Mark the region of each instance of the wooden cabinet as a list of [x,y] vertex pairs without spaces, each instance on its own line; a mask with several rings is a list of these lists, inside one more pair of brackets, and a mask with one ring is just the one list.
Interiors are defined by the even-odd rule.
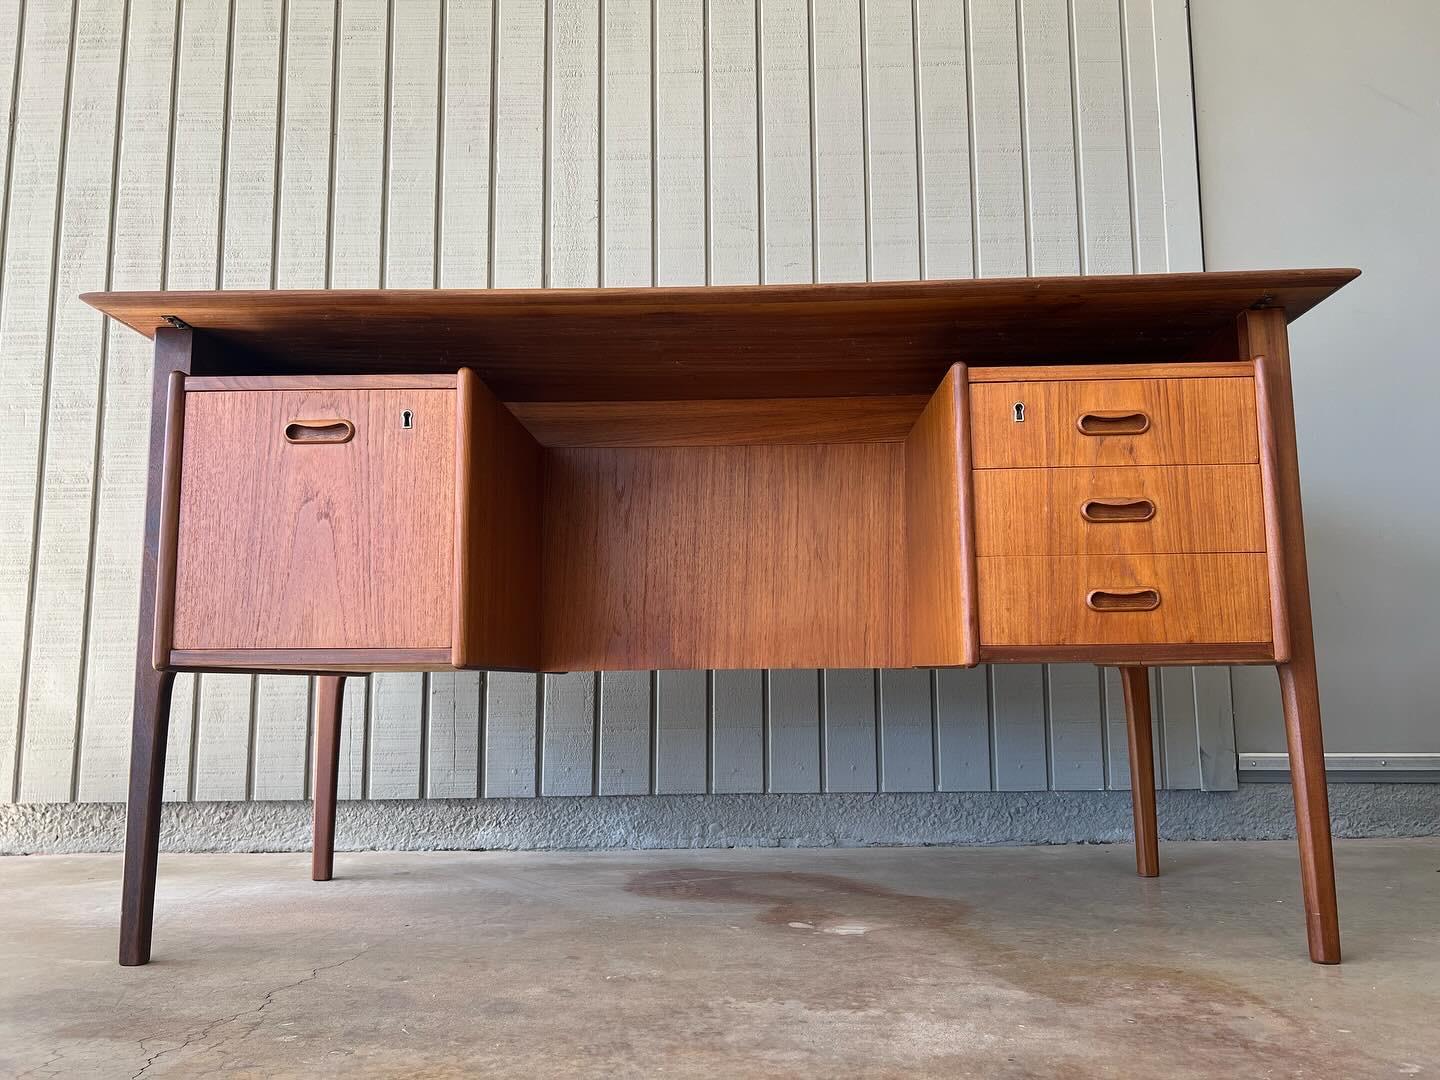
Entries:
[[455,531],[455,379],[409,387],[368,387],[341,379],[300,389],[186,389],[178,503],[173,649],[181,653],[333,649],[450,649]]
[[161,561],[170,572],[159,582],[154,646],[157,666],[201,670],[412,670],[470,666],[532,666],[538,661],[539,448],[503,406],[466,371],[451,375],[195,377],[180,381],[172,423],[172,483],[166,491]]
[[1066,369],[987,368],[972,375],[970,410],[981,657],[988,647],[1134,647],[1137,659],[1150,650],[1175,648],[1177,657],[1196,646],[1224,646],[1230,659],[1274,659],[1258,415],[1252,366],[1237,363],[1199,368],[1184,364],[1076,366]]

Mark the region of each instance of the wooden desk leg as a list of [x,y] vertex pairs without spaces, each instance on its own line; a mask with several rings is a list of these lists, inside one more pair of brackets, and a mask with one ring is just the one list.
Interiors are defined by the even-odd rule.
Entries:
[[1312,961],[1319,964],[1339,964],[1341,959],[1328,796],[1313,647],[1299,650],[1291,662],[1277,667],[1280,682],[1295,808],[1308,943]]
[[[157,588],[162,588],[160,560],[167,439],[179,437],[179,423],[172,424],[169,413],[179,398],[179,384],[172,385],[172,373],[178,378],[190,369],[194,343],[191,331],[165,328],[156,331],[152,391],[149,455],[140,581],[130,773],[122,892],[119,961],[124,966],[145,965],[150,959],[161,808],[173,673],[156,669],[168,660],[169,610],[161,611],[163,628],[157,632]],[[173,562],[165,571],[173,573]]]
[[1306,552],[1285,312],[1276,308],[1243,313],[1238,324],[1240,353],[1254,363],[1270,572],[1275,644],[1294,797],[1309,952],[1313,963],[1338,964],[1341,959],[1331,837]]
[[158,847],[171,696],[175,676],[173,672],[158,672],[151,666],[148,648],[137,666],[132,733],[131,767],[123,879],[119,963],[126,967],[149,963],[158,858]]
[[1126,712],[1137,871],[1142,877],[1154,877],[1159,875],[1158,837],[1154,770],[1152,720],[1148,671],[1143,667],[1120,667]]
[[314,792],[314,822],[312,864],[312,880],[327,881],[332,879],[342,715],[344,676],[318,676],[317,681],[317,696]]

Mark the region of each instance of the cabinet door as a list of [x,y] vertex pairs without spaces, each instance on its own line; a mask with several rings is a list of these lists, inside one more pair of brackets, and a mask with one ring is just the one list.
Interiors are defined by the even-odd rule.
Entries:
[[450,644],[455,510],[455,393],[441,389],[196,391],[186,395],[180,487],[173,646],[177,650],[445,648]]

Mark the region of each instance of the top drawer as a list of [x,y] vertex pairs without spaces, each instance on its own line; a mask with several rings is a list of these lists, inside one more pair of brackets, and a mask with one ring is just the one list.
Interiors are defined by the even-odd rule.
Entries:
[[1205,377],[1102,380],[983,382],[970,387],[972,453],[974,468],[1141,465],[1235,464],[1258,462],[1258,438],[1252,377]]

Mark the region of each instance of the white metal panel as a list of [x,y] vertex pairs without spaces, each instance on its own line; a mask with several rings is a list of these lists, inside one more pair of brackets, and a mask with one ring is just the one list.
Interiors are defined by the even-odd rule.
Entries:
[[650,787],[651,673],[639,671],[601,673],[598,732],[598,795],[648,794]]
[[594,793],[597,676],[592,673],[574,672],[544,676],[542,770],[541,795],[590,795]]
[[872,792],[878,789],[876,704],[876,673],[871,669],[836,669],[823,672],[823,721],[825,790],[832,792]]
[[766,759],[769,773],[766,790],[776,792],[818,792],[820,788],[820,761],[821,751],[819,717],[820,697],[820,676],[815,670],[773,670],[768,673],[766,715],[768,719]]
[[815,279],[819,281],[862,281],[867,277],[869,242],[866,205],[864,111],[861,33],[858,3],[811,4],[813,202],[816,221]]
[[716,3],[708,5],[707,42],[707,159],[709,211],[708,236],[709,284],[750,284],[758,281],[760,263],[757,104],[755,7],[749,4]]
[[603,76],[602,143],[602,196],[601,227],[598,238],[603,268],[600,284],[611,286],[652,284],[653,273],[651,34],[653,17],[649,6],[626,0],[603,0],[603,25],[599,63]]
[[760,6],[760,107],[762,114],[761,197],[763,209],[761,222],[764,245],[762,256],[762,281],[769,283],[792,283],[813,281],[813,223],[811,201],[811,115],[808,13],[806,0],[772,0]]
[[1102,684],[1100,672],[1090,664],[1054,664],[1047,667],[1047,690],[1046,701],[1050,714],[1048,731],[1051,766],[1051,785],[1055,790],[1103,789],[1105,785]]
[[656,22],[653,64],[655,83],[654,145],[655,283],[661,285],[705,284],[708,270],[707,235],[708,210],[705,27],[705,0],[655,0]]
[[976,276],[995,277],[1023,275],[1028,267],[1028,209],[1026,205],[1019,86],[1018,32],[1014,0],[967,0],[967,31],[972,178],[974,197]]
[[92,0],[77,6],[68,85],[61,204],[45,369],[38,500],[28,628],[28,649],[22,656],[25,692],[20,715],[24,737],[19,798],[23,801],[66,801],[74,796],[77,727],[82,721],[80,688],[86,649],[83,595],[87,592],[93,521],[96,433],[99,416],[103,329],[75,296],[106,276],[120,68],[121,12],[111,4]]
[[[1178,0],[915,0],[720,5],[699,0],[503,0],[479,3],[289,0],[191,0],[181,16],[168,0],[131,0],[123,101],[118,96],[120,6],[84,1],[30,0],[23,27],[14,0],[0,15],[0,94],[19,91],[8,148],[0,352],[48,373],[5,404],[17,413],[16,534],[25,600],[15,642],[26,689],[11,670],[12,720],[0,725],[0,770],[30,798],[123,797],[150,375],[146,345],[63,305],[98,275],[118,287],[622,284],[819,279],[1182,268],[1199,258],[1184,11]],[[945,672],[672,672],[595,676],[385,675],[347,680],[342,797],[558,793],[609,791],[968,789],[1022,787],[1124,785],[1124,727],[1112,676],[1062,666]],[[166,797],[296,798],[308,790],[312,695],[304,678],[225,676],[177,683]],[[1228,673],[1175,669],[1156,679],[1157,753],[1174,784],[1233,785]],[[80,605],[62,603],[83,579],[90,589]],[[94,504],[94,530],[68,527]]]
[[692,794],[706,792],[708,785],[708,734],[709,678],[705,671],[661,671],[657,673],[655,708],[656,714],[655,744],[653,748],[655,789],[658,794]]
[[546,170],[549,186],[546,229],[547,274],[545,284],[555,287],[581,287],[599,285],[599,176],[600,172],[599,83],[596,57],[599,46],[598,8],[592,0],[558,0],[551,9],[549,39],[549,131]]
[[911,0],[867,0],[862,4],[866,146],[866,196],[869,243],[868,278],[875,280],[912,280],[920,277],[917,148],[915,109],[914,31]]
[[924,669],[887,670],[879,672],[880,788],[885,791],[934,791],[934,734],[932,704],[932,672]]
[[6,737],[0,748],[0,774],[11,799],[18,798],[24,771],[23,699],[39,498],[38,483],[44,434],[45,389],[55,267],[55,247],[70,76],[71,5],[52,2],[27,4],[17,69],[14,73],[14,122],[11,130],[9,188],[5,204],[5,237],[0,312],[0,715]]
[[992,787],[991,766],[989,688],[989,670],[985,668],[950,668],[936,671],[935,702],[937,789],[945,791],[987,791]]
[[[76,797],[83,801],[118,801],[126,795],[134,675],[144,492],[148,465],[152,352],[149,341],[107,322],[101,348],[105,350],[101,416],[96,451],[98,470],[82,708],[83,716]],[[118,289],[158,289],[164,274],[174,55],[177,16],[175,0],[135,0],[130,4],[119,153],[116,166],[109,284]],[[166,799],[188,798],[190,715],[176,708],[173,702],[165,785]]]
[[920,223],[922,234],[920,269],[922,277],[963,278],[974,276],[968,78],[964,5],[945,0],[918,0],[915,7],[917,121],[919,125]]
[[765,703],[762,671],[714,671],[711,683],[711,758],[712,792],[758,792],[764,790]]

